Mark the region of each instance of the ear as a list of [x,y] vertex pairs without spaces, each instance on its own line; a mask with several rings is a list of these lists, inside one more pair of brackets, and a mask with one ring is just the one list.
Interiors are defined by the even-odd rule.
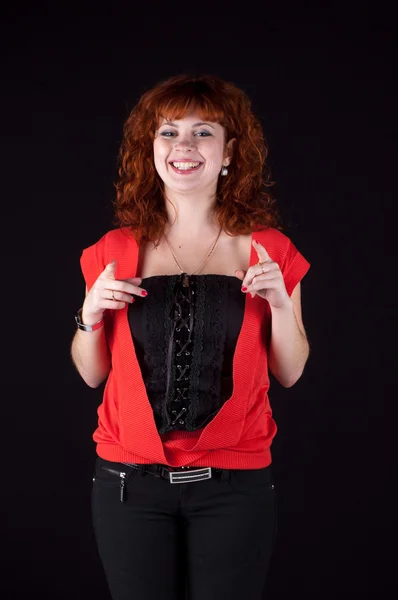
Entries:
[[236,142],[236,138],[231,138],[228,142],[225,147],[224,154],[224,159],[223,163],[227,166],[229,165],[232,159]]

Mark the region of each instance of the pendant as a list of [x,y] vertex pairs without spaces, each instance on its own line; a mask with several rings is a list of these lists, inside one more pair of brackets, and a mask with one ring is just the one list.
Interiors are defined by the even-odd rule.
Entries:
[[189,275],[187,273],[183,273],[182,278],[182,283],[185,288],[189,287]]

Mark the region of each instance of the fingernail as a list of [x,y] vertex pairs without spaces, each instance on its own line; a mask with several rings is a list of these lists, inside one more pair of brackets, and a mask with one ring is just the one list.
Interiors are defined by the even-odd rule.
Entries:
[[147,296],[148,294],[149,293],[145,290],[142,291],[142,296]]
[[243,292],[246,292],[248,288],[246,286],[242,286],[241,289]]

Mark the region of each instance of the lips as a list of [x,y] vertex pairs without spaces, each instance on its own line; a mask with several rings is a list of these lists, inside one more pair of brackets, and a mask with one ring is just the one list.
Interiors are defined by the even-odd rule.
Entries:
[[199,170],[203,164],[201,161],[195,161],[191,159],[177,159],[179,160],[169,161],[169,164],[173,171],[180,175],[187,175]]

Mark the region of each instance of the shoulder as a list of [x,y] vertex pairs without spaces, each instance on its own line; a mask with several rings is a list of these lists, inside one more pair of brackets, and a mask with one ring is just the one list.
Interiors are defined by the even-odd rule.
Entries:
[[135,255],[138,254],[138,246],[131,232],[128,228],[120,228],[111,230],[106,233],[94,243],[83,250],[80,261],[82,270],[89,289],[99,275],[111,260],[116,260],[118,264],[119,273],[126,264],[130,266],[130,261],[135,259]]
[[280,230],[272,227],[268,227],[268,228],[256,231],[255,229],[253,232],[253,237],[260,238],[260,236],[273,241],[281,243],[287,243],[290,239],[288,235],[284,233]]
[[126,227],[122,228],[117,228],[110,230],[104,234],[94,243],[86,248],[85,250],[91,249],[105,253],[109,250],[111,252],[119,248],[122,250],[129,245],[137,245],[130,229]]
[[116,228],[108,231],[100,238],[99,243],[102,243],[106,245],[115,244],[130,244],[136,242],[130,229],[126,227],[122,228]]

